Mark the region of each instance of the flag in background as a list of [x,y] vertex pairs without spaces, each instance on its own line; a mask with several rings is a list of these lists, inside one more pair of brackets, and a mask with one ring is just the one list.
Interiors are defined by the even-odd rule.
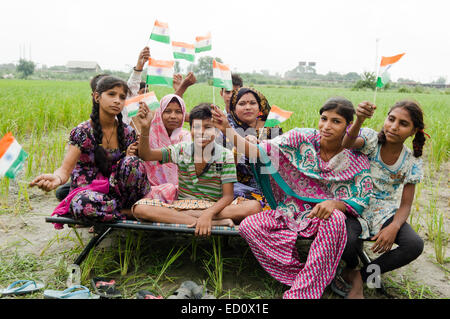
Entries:
[[265,122],[265,127],[273,127],[289,119],[293,112],[287,111],[280,108],[275,105],[272,105],[268,116]]
[[213,86],[223,88],[230,91],[233,87],[232,86],[232,81],[231,72],[229,68],[229,67],[224,64],[217,62],[214,58],[213,61]]
[[159,85],[171,87],[173,86],[174,62],[175,61],[157,60],[150,58],[148,63],[147,76],[146,84]]
[[138,112],[139,108],[139,102],[142,101],[146,103],[150,109],[150,110],[154,110],[158,108],[160,105],[157,98],[156,97],[155,93],[152,91],[147,93],[136,96],[126,100],[125,104],[127,115],[130,118],[136,116]]
[[169,28],[167,23],[161,22],[157,20],[155,20],[154,26],[152,32],[150,36],[150,39],[156,41],[169,44],[170,43]]
[[206,51],[210,51],[212,49],[211,40],[211,33],[209,33],[205,36],[198,36],[194,39],[196,39],[195,48],[195,52],[197,53]]
[[23,150],[21,146],[16,140],[10,131],[0,140],[0,178],[5,176],[11,179],[14,179],[21,168],[22,168],[26,158],[28,157],[28,154]]
[[387,83],[390,79],[389,73],[387,71],[391,68],[392,64],[393,64],[399,61],[400,59],[405,53],[403,53],[398,55],[387,57],[382,56],[380,64],[380,68],[378,72],[377,82],[376,87],[381,88]]
[[195,46],[192,44],[190,44],[182,42],[178,42],[172,41],[173,55],[175,60],[176,59],[183,59],[192,62],[194,62],[195,56]]

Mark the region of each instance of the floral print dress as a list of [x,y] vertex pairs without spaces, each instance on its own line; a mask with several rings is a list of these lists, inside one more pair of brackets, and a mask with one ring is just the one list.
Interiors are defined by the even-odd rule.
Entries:
[[[145,168],[141,160],[135,156],[127,156],[118,149],[112,149],[107,151],[112,163],[110,175],[104,177],[95,164],[95,158],[94,151],[95,141],[93,129],[90,119],[80,124],[71,131],[69,140],[69,144],[78,147],[82,153],[71,175],[72,181],[70,191],[75,191],[90,184],[95,180],[108,179],[109,185],[108,192],[104,193],[88,189],[78,192],[72,199],[70,205],[70,213],[76,218],[83,218],[94,219],[98,221],[107,221],[126,218],[119,211],[123,208],[130,208],[136,201],[145,196],[150,190],[150,185],[147,178]],[[135,132],[131,126],[124,124],[124,135],[126,148],[137,140]]]

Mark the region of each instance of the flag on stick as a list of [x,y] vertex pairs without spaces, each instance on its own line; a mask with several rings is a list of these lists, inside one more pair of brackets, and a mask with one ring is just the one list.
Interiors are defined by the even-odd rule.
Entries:
[[147,74],[147,78],[146,82],[147,84],[164,86],[173,87],[174,62],[175,61],[156,60],[150,57],[148,64]]
[[287,111],[280,108],[275,105],[272,105],[268,116],[265,122],[265,127],[273,127],[289,119],[293,112]]
[[151,35],[150,34],[150,39],[156,41],[168,44],[170,44],[169,28],[167,23],[161,22],[157,20],[155,20],[154,26]]
[[28,155],[22,148],[20,144],[16,140],[10,131],[0,140],[0,178],[5,176],[13,180],[17,174],[23,166],[24,162]]
[[195,56],[195,47],[194,45],[182,42],[178,42],[172,41],[173,55],[175,60],[176,59],[183,59],[192,62],[194,62]]
[[196,38],[195,49],[195,53],[203,52],[205,51],[209,51],[212,49],[211,40],[211,34],[209,33],[205,36],[197,36]]
[[146,103],[150,109],[150,110],[154,110],[158,108],[160,105],[156,97],[155,93],[153,91],[143,94],[130,98],[125,101],[125,104],[127,115],[130,118],[136,116],[138,112],[139,108],[139,102],[141,101]]
[[217,62],[214,58],[213,60],[213,86],[216,87],[224,88],[229,91],[232,90],[232,81],[231,72],[228,66],[224,64]]
[[391,68],[392,64],[393,64],[399,61],[400,59],[405,53],[389,57],[386,57],[382,56],[380,64],[380,67],[377,78],[377,82],[376,87],[382,88],[389,80],[389,74],[387,71]]

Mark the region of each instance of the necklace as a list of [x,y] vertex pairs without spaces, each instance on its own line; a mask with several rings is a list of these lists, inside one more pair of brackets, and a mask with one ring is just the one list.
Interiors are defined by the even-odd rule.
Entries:
[[115,131],[116,125],[115,121],[114,124],[114,125],[110,135],[109,137],[109,139],[106,135],[104,130],[102,129],[105,138],[107,143],[107,148],[109,148],[111,140]]
[[326,162],[330,162],[328,161],[342,150],[341,149],[340,147],[336,153],[332,152],[330,156],[325,150],[321,148],[321,150],[320,148],[321,153],[325,159],[322,159]]

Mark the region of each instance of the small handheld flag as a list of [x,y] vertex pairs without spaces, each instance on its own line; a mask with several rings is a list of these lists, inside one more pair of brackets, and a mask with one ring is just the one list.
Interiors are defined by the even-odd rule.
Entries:
[[0,140],[0,178],[5,176],[13,180],[22,167],[28,155],[22,148],[20,144],[16,140],[10,131]]
[[270,112],[265,122],[264,128],[265,127],[273,127],[289,119],[293,112],[287,111],[280,108],[275,105],[272,105],[271,108]]
[[175,60],[176,59],[182,59],[186,60],[190,62],[194,62],[195,56],[195,46],[192,44],[190,44],[182,42],[178,42],[172,41],[173,55]]
[[232,85],[232,81],[231,72],[228,66],[224,64],[217,62],[214,58],[213,60],[213,86],[215,87],[224,88],[227,90],[231,91],[233,87]]
[[157,60],[150,58],[148,63],[147,78],[146,82],[147,84],[164,86],[173,87],[174,62],[174,61]]
[[161,22],[157,20],[155,20],[154,26],[151,35],[150,34],[150,39],[156,41],[168,44],[170,44],[169,28],[167,23]]
[[211,33],[209,33],[205,36],[197,36],[196,38],[195,49],[195,53],[201,53],[199,52],[209,51],[212,49],[211,40]]
[[387,57],[382,56],[380,64],[380,68],[378,72],[377,81],[376,87],[381,88],[389,81],[389,74],[387,71],[391,68],[392,64],[393,64],[399,61],[400,59],[405,53],[400,54],[395,56]]
[[139,102],[145,102],[151,110],[153,110],[157,109],[160,105],[156,97],[155,93],[152,91],[150,92],[136,96],[126,100],[125,104],[127,115],[130,118],[136,116],[138,112],[139,108]]

